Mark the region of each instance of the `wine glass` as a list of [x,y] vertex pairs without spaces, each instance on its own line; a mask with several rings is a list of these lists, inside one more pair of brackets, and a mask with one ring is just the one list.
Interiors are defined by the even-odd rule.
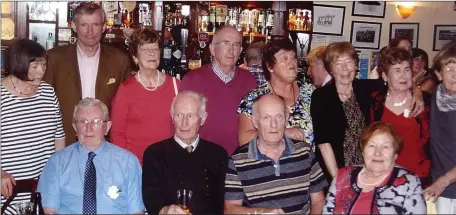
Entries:
[[185,189],[181,190],[178,190],[177,193],[177,203],[188,215],[190,212],[190,210],[189,205],[191,201],[192,195],[192,191],[190,190]]

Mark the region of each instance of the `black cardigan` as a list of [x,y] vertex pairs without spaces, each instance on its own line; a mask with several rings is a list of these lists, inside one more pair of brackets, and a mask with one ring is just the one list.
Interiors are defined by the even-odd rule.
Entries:
[[223,214],[224,192],[224,182],[228,159],[228,155],[224,148],[216,144],[200,139],[198,144],[194,152],[189,153],[176,142],[173,137],[151,145],[144,151],[142,185],[143,201],[149,214],[158,214],[162,207],[177,203],[176,191],[180,189],[189,189],[193,191],[192,199],[189,207],[192,214]]
[[[345,133],[347,126],[347,121],[340,98],[339,98],[335,84],[330,84],[315,90],[312,95],[311,100],[311,106],[310,110],[312,119],[315,145],[326,143],[330,143],[334,152],[338,168],[341,168],[345,166],[343,145],[345,137]],[[377,79],[375,80],[354,80],[352,83],[353,89],[356,99],[365,118],[365,122],[369,122],[370,108],[372,101],[371,94],[385,87],[382,79]],[[322,167],[326,171],[324,163],[317,146],[317,151],[316,156],[318,157]]]

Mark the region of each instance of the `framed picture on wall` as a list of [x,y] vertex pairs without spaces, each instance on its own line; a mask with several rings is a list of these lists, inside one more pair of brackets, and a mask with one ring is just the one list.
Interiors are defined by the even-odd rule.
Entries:
[[351,33],[350,40],[352,44],[355,48],[368,49],[379,49],[381,33],[382,23],[370,22],[352,21],[351,28]]
[[354,1],[353,3],[352,12],[352,16],[375,17],[373,18],[384,18],[385,16],[386,2],[384,1]]
[[433,51],[437,51],[444,46],[444,45],[453,40],[456,40],[456,25],[435,25],[434,28],[433,50]]
[[320,34],[329,35],[342,36],[343,32],[345,13],[345,6],[340,6],[324,5],[314,4],[313,7],[314,14],[313,21],[313,33]]
[[416,48],[418,47],[419,31],[419,23],[390,23],[390,39],[400,36],[403,37],[407,37],[411,42],[412,40],[412,47]]

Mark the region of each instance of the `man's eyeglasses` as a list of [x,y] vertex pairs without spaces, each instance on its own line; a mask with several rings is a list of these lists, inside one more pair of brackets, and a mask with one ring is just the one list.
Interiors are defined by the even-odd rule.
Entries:
[[90,121],[88,120],[76,120],[75,123],[77,126],[78,127],[85,127],[89,124],[93,125],[94,127],[98,127],[102,125],[102,123],[107,122],[108,122],[108,121],[100,119],[94,119]]
[[224,42],[212,43],[215,45],[220,45],[225,48],[227,48],[231,46],[232,47],[235,49],[239,50],[242,49],[242,45],[241,42],[236,42],[232,43],[228,41],[222,41]]

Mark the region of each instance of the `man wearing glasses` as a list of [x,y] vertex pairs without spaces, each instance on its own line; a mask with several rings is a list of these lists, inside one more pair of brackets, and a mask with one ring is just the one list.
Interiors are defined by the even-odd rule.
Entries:
[[42,196],[42,202],[45,214],[134,214],[144,214],[144,208],[141,189],[141,180],[142,172],[138,159],[133,154],[106,141],[104,137],[108,132],[111,126],[109,119],[109,112],[107,106],[98,99],[90,98],[85,98],[76,105],[73,114],[73,126],[79,141],[52,155],[45,166],[39,180],[38,189]]
[[233,26],[226,25],[216,31],[210,45],[210,49],[213,61],[212,64],[206,65],[188,73],[182,80],[180,90],[189,90],[201,93],[211,101],[207,107],[207,112],[209,116],[206,121],[200,132],[201,138],[218,144],[225,148],[230,155],[239,144],[237,138],[238,122],[237,109],[242,98],[252,89],[256,87],[256,81],[253,75],[249,71],[236,67],[236,63],[240,56],[242,49],[242,34],[236,30]]

